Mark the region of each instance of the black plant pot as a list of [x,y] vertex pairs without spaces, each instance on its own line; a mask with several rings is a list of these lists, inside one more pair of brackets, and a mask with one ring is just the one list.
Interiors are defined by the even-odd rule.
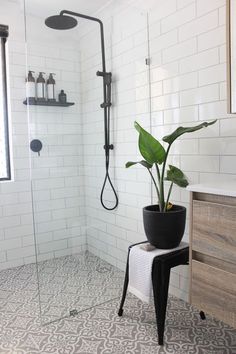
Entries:
[[145,233],[149,243],[157,248],[164,249],[169,249],[177,247],[180,243],[183,237],[185,228],[186,220],[186,208],[178,205],[174,205],[169,211],[165,212],[159,212],[159,205],[151,205],[143,208],[143,217]]

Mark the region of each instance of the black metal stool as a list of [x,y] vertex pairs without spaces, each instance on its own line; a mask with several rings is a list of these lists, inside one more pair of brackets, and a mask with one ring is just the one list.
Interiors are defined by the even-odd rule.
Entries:
[[[157,256],[154,258],[152,268],[152,280],[154,300],[155,309],[157,325],[158,337],[158,341],[159,345],[163,345],[164,331],[165,325],[166,309],[167,305],[169,284],[170,274],[171,268],[175,267],[179,265],[187,265],[189,260],[189,248],[187,245],[186,247],[163,255]],[[118,313],[119,317],[123,315],[123,307],[126,297],[129,280],[129,257],[131,248],[137,245],[148,242],[146,241],[131,245],[128,249],[128,253],[127,260],[126,270],[124,282],[123,293]]]

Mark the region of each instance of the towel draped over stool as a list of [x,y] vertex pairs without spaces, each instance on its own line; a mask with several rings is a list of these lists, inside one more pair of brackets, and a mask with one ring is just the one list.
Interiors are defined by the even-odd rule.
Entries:
[[151,251],[147,251],[142,249],[142,245],[137,245],[131,248],[129,258],[129,281],[128,290],[137,297],[148,304],[153,303],[153,297],[152,274],[152,266],[154,258],[162,255],[182,249],[187,247],[189,245],[185,242],[181,242],[179,246],[173,249],[155,249]]

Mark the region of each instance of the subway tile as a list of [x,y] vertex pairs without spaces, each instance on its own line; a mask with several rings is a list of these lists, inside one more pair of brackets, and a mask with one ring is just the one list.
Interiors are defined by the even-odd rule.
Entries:
[[227,87],[226,82],[222,82],[221,84],[220,82],[220,100],[226,100],[227,98]]
[[156,1],[155,6],[150,12],[150,23],[155,22],[170,15],[176,11],[177,9],[176,2],[172,0],[167,0],[163,3],[161,2],[157,2]]
[[164,123],[166,124],[188,122],[194,122],[198,120],[198,107],[196,106],[188,106],[179,108],[167,110],[164,111]]
[[117,56],[128,50],[133,47],[133,38],[132,36],[119,42],[118,44],[114,45],[112,51],[114,56]]
[[201,17],[194,19],[183,25],[179,28],[179,39],[181,42],[189,38],[200,35],[201,33],[205,33],[217,27],[218,25],[218,12],[219,11],[215,10]]
[[212,1],[212,0],[206,2],[205,0],[197,0],[196,3],[197,10],[197,14],[198,16],[202,16],[204,14],[214,10],[225,5],[225,1],[223,0],[216,0]]
[[196,39],[192,39],[185,41],[171,47],[167,49],[163,50],[162,54],[163,62],[164,63],[172,62],[175,61],[175,62],[179,59],[183,58],[184,57],[188,57],[193,54],[196,53],[197,49],[197,43]]
[[130,219],[126,217],[120,216],[117,215],[116,218],[116,225],[118,225],[122,224],[124,229],[133,231],[137,231],[137,221],[133,219]]
[[220,172],[223,173],[236,174],[236,156],[221,156],[220,159]]
[[18,215],[16,216],[5,216],[0,218],[0,228],[6,228],[20,225],[20,216]]
[[202,155],[217,155],[217,157],[220,153],[220,138],[216,138],[212,139],[199,139],[199,153]]
[[226,118],[227,116],[227,105],[226,101],[217,101],[215,102],[203,104],[199,106],[199,118],[200,120],[215,119]]
[[0,247],[1,251],[8,250],[21,247],[22,243],[22,240],[19,238],[13,238],[15,239],[1,240],[0,241]]
[[197,155],[198,153],[198,139],[196,139],[192,138],[194,139],[179,140],[174,143],[170,151],[170,154],[177,155]]
[[45,179],[34,180],[33,182],[33,186],[34,190],[41,190],[50,189],[63,188],[64,186],[64,178],[59,178],[61,177],[56,178],[55,177],[51,178]]
[[159,51],[174,45],[178,43],[178,34],[177,30],[173,30],[169,32],[161,35],[157,37],[152,39],[150,42],[151,53],[159,52]]
[[226,6],[222,6],[224,7],[220,7],[218,11],[219,11],[219,25],[222,26],[220,25],[225,25],[226,23]]
[[200,139],[199,142],[199,148],[200,154],[213,155],[218,155],[222,156],[227,155],[234,155],[236,150],[236,139],[233,137],[218,137],[220,138],[208,139]]
[[219,49],[220,63],[226,63],[227,58],[226,57],[226,52],[227,48],[226,50],[226,45],[222,45],[222,47],[221,45]]
[[67,247],[67,240],[56,240],[58,241],[53,241],[44,243],[39,245],[39,250],[40,254],[56,251],[64,249],[68,248]]
[[16,237],[22,238],[21,237],[33,234],[33,225],[19,225],[16,227],[10,227],[5,229],[5,238],[8,239],[13,239]]
[[145,195],[145,196],[149,195],[150,189],[148,184],[139,182],[133,182],[126,181],[126,192],[128,193],[141,195]]
[[196,172],[194,171],[205,172],[219,172],[220,165],[219,158],[218,156],[198,156],[192,155],[190,156],[181,156],[181,169],[184,171],[191,171]]
[[163,110],[168,109],[179,107],[179,95],[178,93],[174,93],[176,94],[165,95],[153,98],[152,103],[152,110],[155,111]]
[[44,212],[49,210],[53,210],[60,209],[65,207],[65,203],[64,199],[60,198],[62,199],[48,200],[35,200],[34,203],[34,207],[37,213],[40,212]]
[[189,5],[167,17],[161,21],[161,31],[163,32],[167,32],[182,25],[187,22],[189,22],[195,18],[195,4],[193,3]]
[[35,250],[34,246],[24,246],[26,247],[11,249],[7,251],[7,257],[8,261],[9,261],[20,258],[19,257],[19,253],[21,256],[21,257],[25,257],[34,256],[35,252]]
[[220,121],[220,135],[224,137],[230,136],[232,137],[236,135],[236,119],[234,118],[229,118]]
[[193,73],[189,73],[182,75],[177,76],[171,79],[167,79],[163,81],[163,86],[164,94],[172,93],[197,87],[198,85],[198,77],[197,72],[191,72]]
[[[149,26],[149,36],[150,40],[151,40],[156,37],[160,36],[161,32],[161,25],[160,21],[156,21],[158,22],[151,23]],[[147,39],[147,37],[145,37],[145,42]]]
[[79,213],[79,209],[77,208],[68,208],[64,209],[60,209],[53,211],[52,212],[52,219],[55,220],[59,220],[64,218],[65,219],[78,216],[80,215]]
[[219,46],[225,44],[226,40],[226,36],[225,34],[226,30],[225,26],[221,26],[211,31],[205,33],[198,36],[198,50],[200,51],[207,50],[210,48]]
[[173,63],[169,64],[163,65],[162,66],[154,68],[151,71],[151,81],[152,83],[155,82],[170,78],[175,76],[178,75],[179,71],[178,67],[178,63]]
[[27,203],[21,204],[23,203],[18,203],[14,205],[9,205],[4,207],[4,215],[7,216],[11,216],[25,214],[30,213],[32,211],[32,207],[31,203]]
[[46,222],[41,222],[41,223],[36,225],[36,232],[42,233],[59,230],[66,227],[66,223],[65,219],[61,219],[63,220],[57,220]]
[[213,66],[203,70],[199,71],[199,86],[203,86],[209,84],[213,84],[213,83],[226,81],[226,65],[224,64],[218,64],[220,65]]
[[[0,263],[6,262],[7,258],[6,257],[6,252],[0,252]],[[1,265],[0,268],[1,270]]]
[[219,57],[218,48],[213,48],[186,58],[180,60],[180,61],[179,67],[180,73],[185,73],[202,69],[211,66],[215,65],[219,63]]
[[177,0],[177,8],[180,9],[178,8],[182,8],[186,6],[187,6],[192,3],[196,1],[194,0]]
[[235,155],[236,147],[236,141],[235,137],[228,137],[224,138],[220,138],[220,154],[223,155]]
[[7,194],[1,194],[0,203],[1,206],[7,206],[13,204],[17,204],[18,202],[18,194],[16,193],[11,193]]
[[219,86],[216,84],[213,85],[203,86],[204,87],[183,91],[180,94],[180,105],[183,106],[198,104],[219,100]]

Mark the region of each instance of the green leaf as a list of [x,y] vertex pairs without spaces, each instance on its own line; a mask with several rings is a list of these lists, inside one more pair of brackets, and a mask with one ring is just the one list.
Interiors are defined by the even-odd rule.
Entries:
[[139,149],[141,154],[147,162],[151,164],[155,163],[162,164],[165,158],[165,154],[166,154],[165,150],[158,140],[157,140],[149,133],[145,130],[136,122],[135,121],[134,125],[136,129],[139,133]]
[[126,168],[128,168],[132,166],[137,164],[141,164],[143,166],[148,169],[151,169],[152,168],[152,164],[150,164],[146,161],[142,160],[143,161],[133,162],[130,161],[126,163]]
[[194,132],[210,125],[214,124],[217,121],[215,120],[211,122],[205,122],[196,126],[192,127],[178,127],[172,134],[168,135],[163,138],[163,141],[166,142],[171,145],[177,138],[186,133],[189,133]]
[[187,179],[183,172],[178,168],[172,165],[169,165],[169,169],[167,172],[167,176],[165,179],[172,182],[180,187],[184,187],[183,188],[187,187],[188,183]]

